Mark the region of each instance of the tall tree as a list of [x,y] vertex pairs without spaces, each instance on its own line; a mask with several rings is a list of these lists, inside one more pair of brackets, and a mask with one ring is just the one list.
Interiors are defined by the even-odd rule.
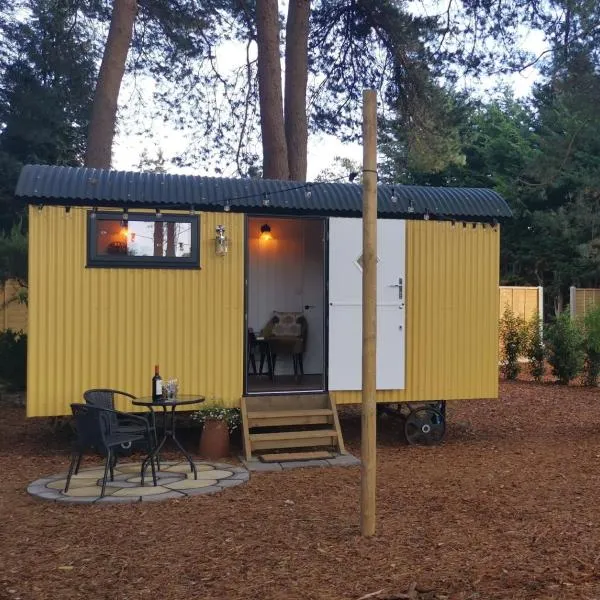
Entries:
[[256,7],[256,35],[258,50],[258,85],[260,100],[261,127],[263,152],[263,177],[270,179],[288,179],[289,172],[287,146],[284,127],[283,106],[279,38],[279,17],[277,0],[258,0]]
[[310,9],[310,0],[289,0],[286,28],[285,73],[285,108],[284,113],[285,131],[290,179],[302,181],[306,179],[307,163],[308,122],[306,101],[308,77],[308,44]]
[[134,23],[137,11],[137,0],[115,0],[107,38],[96,86],[92,114],[89,129],[85,162],[86,166],[100,168],[110,168],[111,164],[112,150],[117,114],[119,93],[126,65],[127,57],[132,39]]
[[10,19],[4,32],[4,47],[3,68],[0,72],[0,228],[7,229],[17,218],[13,193],[21,166],[25,163],[76,165],[83,161],[87,126],[89,119],[95,74],[94,55],[88,32],[83,25],[74,3],[70,0],[25,0],[22,5],[22,12]]

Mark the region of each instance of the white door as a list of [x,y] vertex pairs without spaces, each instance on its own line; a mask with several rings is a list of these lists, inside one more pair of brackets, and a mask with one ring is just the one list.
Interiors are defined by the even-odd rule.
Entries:
[[[329,223],[329,313],[328,386],[330,390],[361,390],[362,377],[362,220],[357,218],[330,218]],[[405,222],[401,220],[377,220],[377,389],[403,389],[405,374],[405,312],[404,305],[405,293]]]

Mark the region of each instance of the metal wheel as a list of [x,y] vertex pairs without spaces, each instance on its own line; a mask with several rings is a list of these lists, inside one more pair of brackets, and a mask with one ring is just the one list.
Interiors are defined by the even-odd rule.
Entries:
[[443,440],[445,433],[445,419],[443,413],[431,407],[423,407],[414,410],[409,414],[406,420],[404,429],[407,442],[412,445],[434,445],[439,443]]

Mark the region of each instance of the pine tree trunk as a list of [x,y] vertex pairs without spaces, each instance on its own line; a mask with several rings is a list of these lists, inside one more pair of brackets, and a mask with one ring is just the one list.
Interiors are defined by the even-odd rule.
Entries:
[[289,174],[291,180],[305,181],[307,169],[307,146],[308,136],[306,106],[306,98],[308,67],[308,42],[310,7],[310,0],[289,0],[286,33],[285,72],[285,130],[288,155]]
[[99,72],[94,98],[88,135],[85,165],[89,167],[104,168],[111,168],[112,146],[115,128],[119,93],[133,32],[133,27],[137,11],[137,0],[114,0],[114,4],[109,31]]
[[277,0],[257,0],[256,7],[257,29],[259,95],[263,156],[263,177],[269,179],[289,179],[289,172],[283,113],[282,84],[280,58],[278,4]]

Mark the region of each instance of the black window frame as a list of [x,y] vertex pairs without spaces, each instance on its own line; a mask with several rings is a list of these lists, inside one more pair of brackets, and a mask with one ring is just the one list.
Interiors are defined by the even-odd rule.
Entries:
[[87,259],[86,268],[117,268],[200,269],[200,244],[199,233],[200,221],[198,215],[171,214],[162,214],[158,219],[155,213],[129,213],[129,220],[134,221],[191,223],[191,248],[190,257],[166,257],[119,255],[110,256],[97,254],[97,226],[99,221],[108,220],[113,221],[122,219],[122,214],[115,211],[94,212],[90,210],[87,215]]

